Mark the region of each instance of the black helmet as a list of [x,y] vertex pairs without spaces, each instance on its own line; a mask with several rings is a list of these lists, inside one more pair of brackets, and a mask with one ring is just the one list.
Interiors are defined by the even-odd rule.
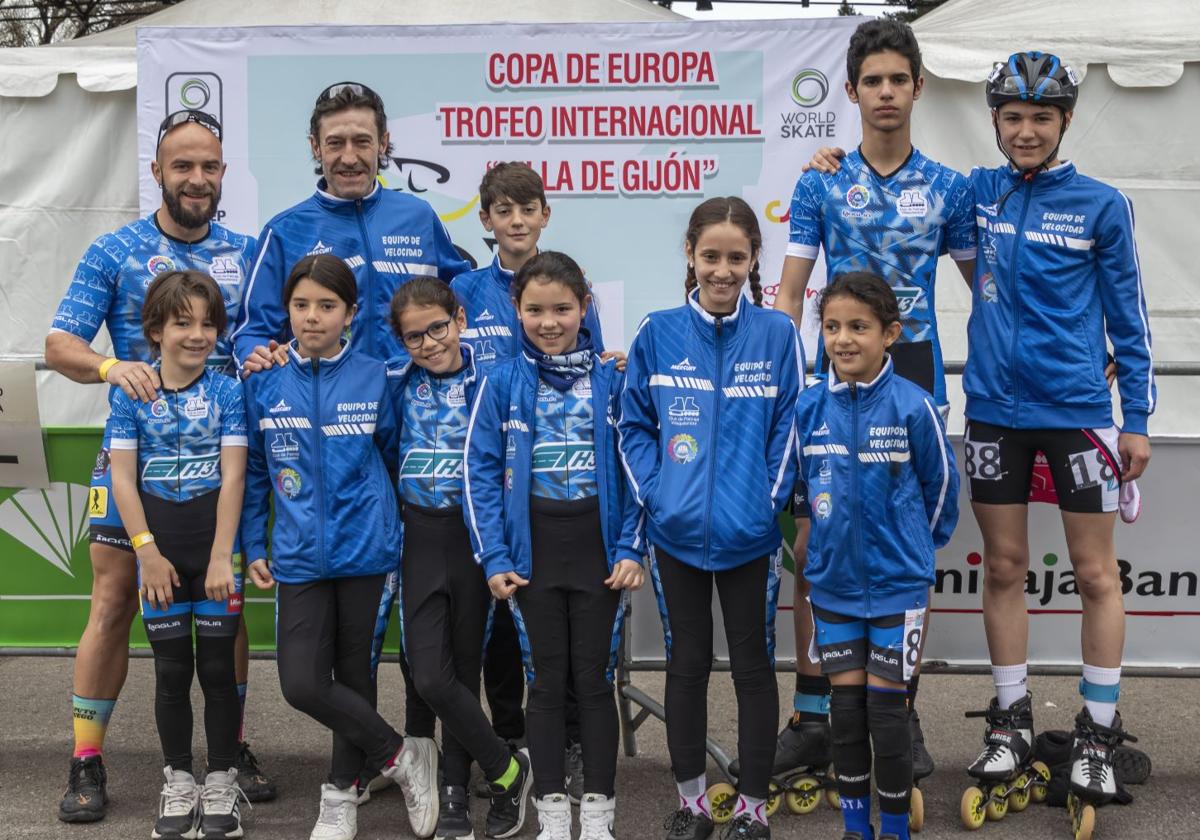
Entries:
[[1074,110],[1078,95],[1078,81],[1073,71],[1054,54],[1035,52],[1014,53],[1003,63],[997,63],[987,80],[986,98],[989,108],[995,109],[1006,103],[1019,101],[1052,105],[1066,111]]

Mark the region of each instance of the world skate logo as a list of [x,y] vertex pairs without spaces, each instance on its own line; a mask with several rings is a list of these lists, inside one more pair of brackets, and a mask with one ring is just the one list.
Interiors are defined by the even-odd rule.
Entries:
[[697,369],[686,356],[684,359],[677,363],[670,366],[670,370],[693,372]]
[[668,417],[673,424],[681,426],[693,426],[699,424],[701,412],[693,396],[677,396],[668,408]]

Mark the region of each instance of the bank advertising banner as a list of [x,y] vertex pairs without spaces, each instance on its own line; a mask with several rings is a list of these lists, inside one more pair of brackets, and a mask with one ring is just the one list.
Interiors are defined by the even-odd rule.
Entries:
[[[544,180],[553,216],[540,244],[573,255],[594,285],[607,346],[623,347],[646,312],[681,303],[685,266],[682,244],[689,214],[702,199],[740,195],[756,210],[765,239],[761,273],[771,301],[786,251],[788,206],[801,166],[821,144],[856,145],[859,138],[857,111],[844,94],[846,46],[857,20],[627,24],[481,25],[436,27],[140,28],[138,108],[142,212],[158,208],[161,195],[149,172],[160,121],[169,112],[191,107],[215,114],[224,126],[225,177],[220,221],[237,231],[256,234],[271,216],[311,195],[316,180],[307,134],[315,97],[331,83],[349,80],[365,83],[384,98],[394,150],[391,165],[379,172],[385,188],[412,193],[429,202],[444,220],[455,243],[479,265],[492,261],[494,242],[478,221],[478,186],[486,169],[498,161],[530,162]],[[419,257],[402,241],[374,259],[401,260]]]

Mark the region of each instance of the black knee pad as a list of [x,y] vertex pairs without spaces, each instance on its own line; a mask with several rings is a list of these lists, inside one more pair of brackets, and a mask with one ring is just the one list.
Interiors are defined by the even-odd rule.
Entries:
[[179,637],[174,639],[159,640],[152,643],[155,656],[154,663],[158,695],[174,697],[189,694],[194,672],[192,642],[191,637]]
[[867,741],[869,737],[868,708],[866,686],[834,686],[832,690],[830,702],[830,719],[832,740],[835,745],[849,745]]
[[911,741],[908,723],[908,712],[905,692],[878,691],[868,690],[866,699],[867,719],[876,757],[895,758],[907,755],[911,759]]

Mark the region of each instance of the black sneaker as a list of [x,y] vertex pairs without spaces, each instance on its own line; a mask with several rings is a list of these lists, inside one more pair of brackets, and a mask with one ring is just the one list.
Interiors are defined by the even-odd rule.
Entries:
[[199,793],[200,803],[200,822],[199,831],[196,836],[202,840],[224,840],[243,837],[240,815],[240,800],[245,799],[244,793],[238,785],[236,768],[231,768],[227,771],[211,771],[207,773],[204,784]]
[[260,768],[256,759],[247,742],[241,741],[239,747],[236,762],[238,784],[245,799],[250,803],[270,801],[276,798],[277,791],[275,786]]
[[490,838],[508,838],[518,833],[524,825],[528,800],[533,779],[527,750],[512,750],[512,758],[517,761],[519,769],[516,779],[506,788],[502,789],[495,785],[490,785],[490,805],[486,820],[485,835]]
[[157,818],[151,836],[153,840],[193,840],[199,836],[199,804],[201,792],[190,772],[175,770],[168,765],[163,771],[166,781],[161,790]]
[[664,827],[667,832],[665,840],[705,840],[713,834],[714,824],[710,817],[700,814],[696,814],[688,808],[681,808],[665,818]]
[[933,774],[936,766],[926,747],[918,713],[915,709],[910,709],[908,721],[912,747],[912,767],[914,780],[921,780]]
[[769,826],[755,819],[748,813],[744,813],[734,818],[725,828],[722,834],[722,840],[769,840],[771,834]]
[[469,807],[469,799],[465,786],[444,786],[439,790],[440,806],[437,826],[433,840],[473,840],[474,836]]
[[101,820],[105,817],[108,800],[106,790],[107,773],[100,755],[86,758],[72,758],[69,777],[68,787],[60,802],[57,818],[65,822],[93,822]]

